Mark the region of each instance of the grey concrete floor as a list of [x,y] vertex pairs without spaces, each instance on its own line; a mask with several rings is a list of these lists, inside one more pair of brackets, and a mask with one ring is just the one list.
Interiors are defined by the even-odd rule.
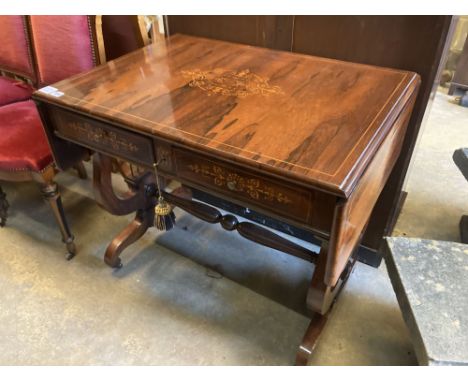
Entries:
[[[100,209],[93,200],[90,182],[78,179],[73,173],[63,173],[56,177],[61,186],[67,215],[76,238],[79,254],[69,263],[64,258],[65,252],[51,214],[33,184],[2,184],[11,204],[8,225],[0,231],[0,365],[288,365],[293,363],[297,347],[308,324],[308,318],[302,314],[305,294],[313,269],[311,265],[273,250],[260,247],[220,228],[199,221],[178,211],[178,228],[162,234],[152,230],[122,254],[124,268],[114,271],[103,264],[102,257],[108,242],[131,220],[131,216],[115,217]],[[384,266],[377,269],[358,263],[333,311],[311,361],[310,365],[410,365],[416,363],[410,339]],[[452,240],[456,240],[458,219],[465,211],[468,186],[450,160],[453,150],[463,145],[464,125],[468,119],[468,110],[451,104],[444,94],[438,94],[418,149],[407,187],[409,195],[397,226],[396,234]]]

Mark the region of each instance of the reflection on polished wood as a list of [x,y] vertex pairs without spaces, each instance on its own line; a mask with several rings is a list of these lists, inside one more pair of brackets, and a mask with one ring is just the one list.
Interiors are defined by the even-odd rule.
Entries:
[[[48,95],[42,96],[51,102],[125,125],[132,130],[173,140],[214,155],[221,154],[234,160],[296,179],[340,195],[348,195],[373,155],[418,84],[418,75],[409,72],[375,67],[186,36],[176,35],[166,41],[139,50],[89,72],[53,85],[65,95],[59,98]],[[282,94],[254,94],[248,97],[209,93],[197,87],[192,87],[183,72],[194,69],[233,71],[249,70],[282,90]]]
[[[350,63],[180,35],[176,35],[167,40],[137,51],[93,70],[53,85],[64,94],[58,98],[38,91],[34,97],[39,107],[54,155],[60,168],[68,168],[90,153],[95,152],[94,184],[98,203],[113,214],[126,214],[136,211],[136,219],[116,237],[106,251],[105,262],[114,267],[121,266],[120,253],[151,227],[156,196],[152,166],[157,163],[161,184],[173,178],[185,185],[309,232],[324,243],[318,255],[257,225],[239,221],[231,214],[224,214],[209,205],[174,194],[164,194],[169,202],[210,223],[220,223],[223,228],[234,231],[255,242],[317,263],[305,303],[312,314],[318,314],[305,337],[303,349],[312,349],[329,310],[343,286],[354,263],[352,255],[359,242],[372,210],[398,157],[419,84],[419,76],[409,72]],[[117,196],[112,187],[111,174],[113,169],[119,169],[129,186],[129,192]],[[141,169],[136,173],[130,171],[134,165]],[[112,158],[117,158],[118,166],[113,166]]]
[[296,359],[295,364],[298,366],[306,366],[310,357],[315,349],[319,338],[326,323],[329,315],[321,315],[315,312],[312,317],[301,344],[296,355]]

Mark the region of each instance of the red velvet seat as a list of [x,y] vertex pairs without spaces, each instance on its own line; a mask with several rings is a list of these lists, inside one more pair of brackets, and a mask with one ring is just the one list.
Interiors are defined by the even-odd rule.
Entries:
[[12,79],[5,77],[0,77],[0,106],[6,105],[12,103],[26,100],[30,98],[33,91],[33,88],[29,85],[23,82]]
[[33,101],[29,100],[6,105],[0,108],[0,170],[11,171],[17,171],[28,170],[38,172],[42,171],[45,167],[51,164],[53,160],[37,109]]

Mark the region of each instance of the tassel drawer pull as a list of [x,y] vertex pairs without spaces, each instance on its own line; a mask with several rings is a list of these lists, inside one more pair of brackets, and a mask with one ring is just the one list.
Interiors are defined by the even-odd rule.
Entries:
[[154,163],[153,165],[156,179],[156,183],[158,191],[158,201],[155,207],[155,212],[154,225],[158,230],[163,231],[168,231],[174,227],[175,223],[175,217],[172,206],[165,200],[161,191],[160,183],[158,174],[157,169],[158,163]]

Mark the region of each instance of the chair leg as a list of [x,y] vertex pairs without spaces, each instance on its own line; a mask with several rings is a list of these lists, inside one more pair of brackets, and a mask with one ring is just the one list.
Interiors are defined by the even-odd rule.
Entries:
[[70,260],[76,253],[76,247],[74,243],[74,237],[71,233],[64,213],[61,197],[57,185],[53,180],[55,173],[52,167],[50,171],[46,171],[35,178],[39,184],[42,195],[51,208],[62,235],[62,240],[66,245],[68,253],[65,259]]
[[8,212],[9,204],[6,198],[6,194],[5,194],[0,185],[0,227],[4,227],[6,223]]

